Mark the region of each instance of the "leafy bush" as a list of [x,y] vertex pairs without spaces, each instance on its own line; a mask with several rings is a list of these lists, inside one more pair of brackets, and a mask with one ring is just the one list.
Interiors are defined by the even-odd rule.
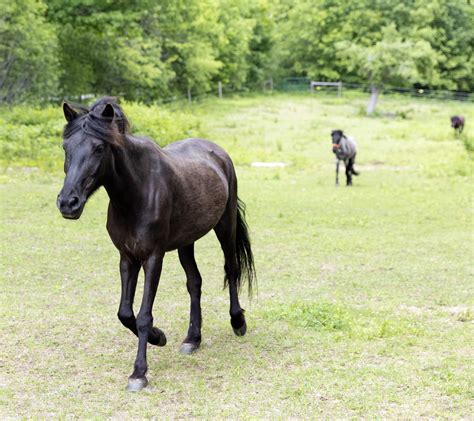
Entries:
[[198,119],[188,112],[184,111],[171,111],[167,109],[154,106],[146,106],[135,103],[124,103],[123,108],[131,123],[132,129],[132,133],[148,137],[154,140],[162,147],[174,141],[185,138],[202,136]]
[[[5,167],[12,166],[31,166],[49,170],[57,170],[63,167],[63,152],[61,146],[62,131],[65,121],[60,106],[49,106],[38,108],[26,106],[19,106],[11,108],[2,108],[0,114],[0,148],[1,152],[0,165]],[[146,106],[133,103],[125,103],[124,109],[131,121],[133,133],[144,135],[155,140],[159,145],[164,146],[173,141],[183,138],[201,135],[198,119],[188,113],[180,111],[172,111],[154,106]]]

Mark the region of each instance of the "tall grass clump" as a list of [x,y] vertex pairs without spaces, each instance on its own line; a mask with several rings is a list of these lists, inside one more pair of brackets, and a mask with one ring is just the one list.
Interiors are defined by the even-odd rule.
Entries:
[[319,331],[351,331],[351,321],[352,317],[349,311],[341,304],[328,302],[295,302],[288,305],[281,305],[269,310],[266,314],[267,318],[274,320],[285,321],[299,327],[308,328]]

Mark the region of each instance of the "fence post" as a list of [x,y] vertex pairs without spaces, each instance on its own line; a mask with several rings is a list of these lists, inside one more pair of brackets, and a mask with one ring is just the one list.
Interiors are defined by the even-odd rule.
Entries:
[[341,97],[342,95],[342,83],[340,80],[338,83],[338,97]]
[[219,98],[222,98],[223,97],[222,88],[222,84],[220,80],[218,83],[218,94]]
[[267,87],[268,85],[268,89],[272,94],[274,86],[273,83],[273,79],[272,77],[268,78],[270,79],[264,80],[263,85],[263,89],[265,93],[267,91]]
[[189,86],[188,85],[187,92],[189,104],[190,103],[192,102],[191,90]]

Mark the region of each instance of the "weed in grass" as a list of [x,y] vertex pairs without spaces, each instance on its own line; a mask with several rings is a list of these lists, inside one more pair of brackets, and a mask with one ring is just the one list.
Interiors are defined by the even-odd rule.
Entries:
[[369,333],[369,337],[378,338],[387,338],[399,336],[417,336],[421,334],[421,330],[413,323],[409,321],[398,319],[391,320],[389,319],[384,319],[377,330],[371,335]]
[[349,331],[351,328],[351,320],[350,313],[341,305],[328,302],[317,302],[313,303],[307,302],[296,302],[288,305],[282,305],[270,310],[266,313],[266,317],[272,320],[279,320],[288,322],[298,327],[309,328],[316,330],[335,331]]
[[457,316],[457,320],[461,322],[470,322],[474,321],[474,312],[469,309],[468,309],[461,311]]
[[474,155],[474,136],[465,133],[461,133],[461,134],[455,136],[458,138],[463,142],[464,146],[469,154],[469,155],[472,159]]

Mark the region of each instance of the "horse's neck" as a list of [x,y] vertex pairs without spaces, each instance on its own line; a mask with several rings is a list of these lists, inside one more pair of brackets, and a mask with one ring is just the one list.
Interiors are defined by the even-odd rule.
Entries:
[[122,207],[131,208],[134,204],[138,206],[142,203],[143,189],[150,175],[146,165],[144,165],[144,160],[149,158],[145,149],[140,143],[134,142],[133,139],[126,139],[125,145],[114,147],[113,155],[104,186],[112,203],[117,207]]

